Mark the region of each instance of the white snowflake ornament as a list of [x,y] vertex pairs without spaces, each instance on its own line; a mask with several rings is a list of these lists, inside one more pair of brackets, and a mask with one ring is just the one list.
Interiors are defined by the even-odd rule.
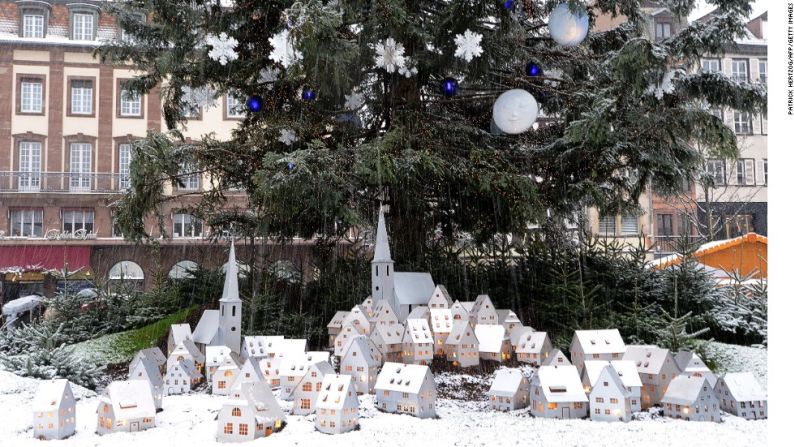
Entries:
[[363,94],[356,90],[353,90],[349,95],[345,95],[345,104],[344,106],[345,110],[356,110],[360,108],[364,103],[364,98]]
[[377,54],[375,58],[375,63],[377,67],[385,69],[389,73],[393,73],[401,68],[405,66],[404,46],[390,37],[385,40],[380,42],[374,47]]
[[684,74],[682,70],[673,70],[665,72],[665,73],[660,84],[650,84],[646,90],[646,94],[653,94],[659,101],[663,98],[665,94],[671,94],[676,90],[672,80],[676,79],[680,74]]
[[457,48],[454,55],[469,62],[475,57],[480,56],[483,52],[481,45],[480,45],[483,35],[467,29],[463,34],[456,35],[455,42]]
[[280,132],[279,141],[286,145],[290,145],[296,141],[297,139],[295,131],[291,129],[282,129]]
[[233,37],[228,36],[224,31],[218,35],[210,34],[205,38],[206,45],[212,47],[208,54],[211,59],[219,62],[220,64],[225,66],[229,62],[238,59],[238,55],[235,49],[239,42]]
[[284,30],[269,39],[270,44],[273,46],[273,50],[268,57],[275,62],[280,64],[287,68],[293,64],[301,61],[303,57],[302,53],[295,49],[289,35],[288,30]]

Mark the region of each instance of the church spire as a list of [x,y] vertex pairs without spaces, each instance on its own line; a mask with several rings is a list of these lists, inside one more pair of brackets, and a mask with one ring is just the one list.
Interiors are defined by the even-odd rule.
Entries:
[[391,258],[388,237],[386,230],[383,205],[380,205],[379,213],[376,237],[376,243],[372,262],[393,262]]
[[223,291],[220,301],[225,302],[240,301],[238,281],[238,268],[236,260],[234,242],[232,241],[228,260],[227,264],[227,268]]

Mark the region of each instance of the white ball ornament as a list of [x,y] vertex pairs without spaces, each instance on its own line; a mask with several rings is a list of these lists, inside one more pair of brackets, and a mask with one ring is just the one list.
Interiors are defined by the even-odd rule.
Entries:
[[528,130],[536,120],[539,111],[537,102],[533,96],[528,92],[522,89],[512,89],[503,93],[498,97],[493,106],[493,121],[499,130],[507,134],[513,135],[522,133]]
[[562,3],[553,9],[549,17],[549,21],[548,26],[551,37],[560,45],[565,46],[575,46],[582,42],[587,36],[589,25],[589,18],[587,14],[583,12],[571,12],[566,3]]

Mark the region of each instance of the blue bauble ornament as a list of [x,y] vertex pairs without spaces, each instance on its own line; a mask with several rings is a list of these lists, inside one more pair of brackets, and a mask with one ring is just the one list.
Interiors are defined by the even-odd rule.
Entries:
[[525,68],[525,69],[527,76],[535,77],[536,76],[542,76],[543,72],[541,68],[537,63],[533,62],[528,62]]
[[458,82],[453,78],[449,77],[442,80],[441,85],[441,89],[443,94],[447,97],[451,97],[455,96],[458,92]]
[[294,166],[295,165],[291,162],[288,162],[287,167],[289,171],[293,170]]
[[301,95],[303,100],[309,102],[313,101],[316,98],[316,94],[314,90],[306,86],[303,90],[302,95]]
[[262,97],[258,95],[253,95],[247,99],[246,104],[247,108],[252,112],[258,112],[262,110],[264,103],[264,101]]
[[515,1],[513,0],[505,0],[503,3],[503,7],[508,10],[512,10],[513,9],[515,5]]

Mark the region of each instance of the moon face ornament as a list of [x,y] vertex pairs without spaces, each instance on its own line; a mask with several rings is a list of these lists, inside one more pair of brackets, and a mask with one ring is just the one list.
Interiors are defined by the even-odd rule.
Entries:
[[537,102],[533,96],[528,92],[522,89],[512,89],[503,93],[498,97],[493,106],[493,119],[495,124],[502,132],[513,135],[522,133],[528,130],[536,120],[539,111]]

